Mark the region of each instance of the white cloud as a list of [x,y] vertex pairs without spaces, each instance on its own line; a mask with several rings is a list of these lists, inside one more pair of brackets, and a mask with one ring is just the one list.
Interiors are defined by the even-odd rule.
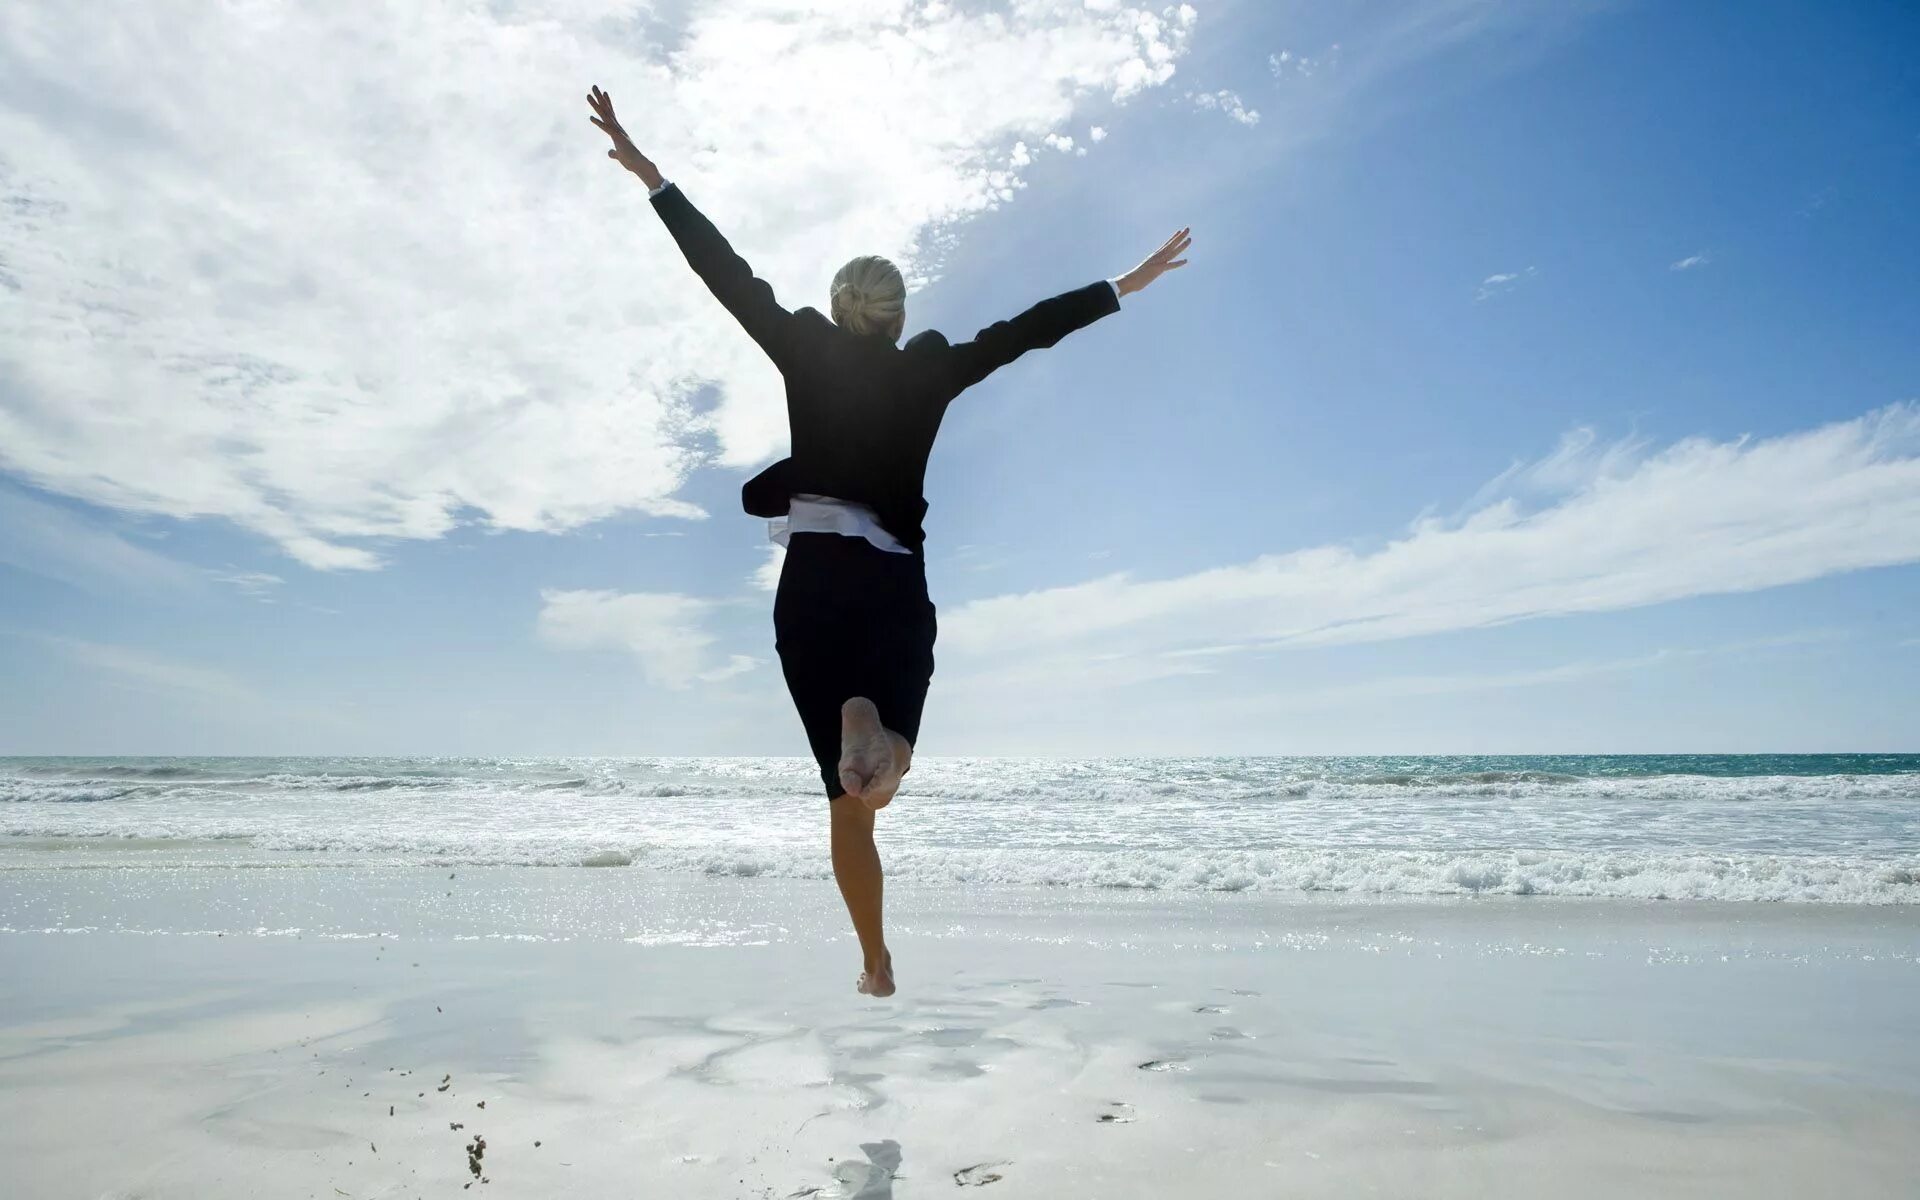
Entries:
[[1671,263],[1669,269],[1673,271],[1686,271],[1709,264],[1711,260],[1707,253],[1703,252],[1692,255]]
[[[1139,580],[1121,572],[1069,586],[978,600],[942,617],[942,647],[976,656],[1059,652],[1094,644],[1105,654],[1134,655],[1234,643],[1266,648],[1375,641],[1499,625],[1540,617],[1626,609],[1696,596],[1757,590],[1859,569],[1920,561],[1920,405],[1902,403],[1848,421],[1768,438],[1688,439],[1656,452],[1637,444],[1618,454],[1575,436],[1541,463],[1507,472],[1508,483],[1459,518],[1423,518],[1404,536],[1370,552],[1325,545],[1163,580]],[[1523,499],[1557,483],[1566,491],[1534,506]]]
[[541,641],[556,648],[575,650],[619,650],[636,656],[649,683],[682,690],[697,681],[717,682],[751,669],[760,661],[749,656],[732,654],[722,666],[709,665],[715,639],[703,626],[717,602],[671,593],[621,593],[603,590],[542,590],[543,607],[537,619],[536,633]]
[[1089,140],[1096,144],[1105,140],[1108,135],[1108,131],[1103,127],[1095,125],[1091,127],[1089,131]]
[[1236,122],[1249,126],[1259,124],[1260,112],[1247,107],[1238,94],[1229,90],[1219,90],[1214,92],[1188,92],[1187,97],[1197,108],[1221,111]]
[[1602,480],[1619,479],[1631,474],[1645,459],[1651,443],[1635,435],[1604,443],[1594,429],[1583,427],[1564,434],[1553,452],[1535,461],[1519,461],[1481,487],[1461,510],[1468,513],[1504,498],[1522,500],[1563,496],[1591,487]]
[[[1117,102],[1171,79],[1195,21],[1192,10],[1054,0],[972,9],[884,0],[703,0],[669,29],[650,4],[581,2],[224,5],[160,0],[139,6],[0,6],[0,243],[0,467],[48,489],[127,511],[235,520],[315,568],[373,568],[382,539],[436,538],[463,521],[516,530],[564,530],[619,512],[698,516],[675,492],[703,460],[744,467],[777,452],[786,434],[776,376],[687,271],[632,180],[607,161],[581,98],[591,82],[607,85],[640,143],[709,211],[790,304],[819,303],[832,269],[854,251],[890,253],[924,279],[944,230],[1015,195],[1034,140],[1093,104]],[[885,103],[848,103],[847,81],[878,80]]]
[[786,556],[786,547],[778,543],[769,543],[767,547],[767,558],[755,572],[751,580],[757,589],[768,592],[776,592]]
[[1537,272],[1537,268],[1532,265],[1518,271],[1492,274],[1484,279],[1477,290],[1475,299],[1483,301],[1491,297],[1511,290],[1521,283],[1533,277]]

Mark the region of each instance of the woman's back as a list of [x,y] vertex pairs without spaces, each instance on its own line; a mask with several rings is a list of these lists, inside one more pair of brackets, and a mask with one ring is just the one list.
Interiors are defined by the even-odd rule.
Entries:
[[947,342],[937,333],[920,334],[903,348],[878,335],[851,334],[808,308],[796,313],[797,347],[782,371],[787,393],[794,492],[814,492],[877,508],[921,497],[926,465],[950,396],[945,394],[939,357]]

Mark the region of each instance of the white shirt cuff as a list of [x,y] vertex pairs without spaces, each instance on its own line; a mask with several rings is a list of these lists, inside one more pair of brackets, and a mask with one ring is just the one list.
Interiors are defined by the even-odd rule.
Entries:
[[672,181],[663,179],[662,183],[658,187],[650,189],[647,197],[650,199],[658,195],[669,187],[673,186]]
[[1122,299],[1122,294],[1120,290],[1118,280],[1110,278],[1107,281],[1114,291],[1115,297],[1117,302]]

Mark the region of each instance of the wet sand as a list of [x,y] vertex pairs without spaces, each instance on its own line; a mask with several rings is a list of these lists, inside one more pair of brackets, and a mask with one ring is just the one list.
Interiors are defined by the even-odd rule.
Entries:
[[377,871],[11,872],[0,916],[0,1156],[17,1197],[504,1196],[915,1198],[980,1187],[997,1196],[1899,1196],[1920,1184],[1920,1034],[1913,1019],[1920,918],[1900,908],[1512,900],[1365,904],[1032,889],[899,888],[890,893],[902,993],[884,1002],[853,994],[858,959],[830,885],[810,881],[712,879],[612,870]]

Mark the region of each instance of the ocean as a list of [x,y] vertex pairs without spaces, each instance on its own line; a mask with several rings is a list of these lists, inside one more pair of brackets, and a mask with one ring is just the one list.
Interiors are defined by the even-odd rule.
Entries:
[[[921,759],[878,835],[891,882],[973,886],[1418,897],[1487,895],[1899,905],[1920,902],[1920,755],[1489,756],[1485,757]],[[699,876],[831,878],[825,847],[826,807],[810,762],[777,758],[311,758],[0,758],[0,870],[526,866],[598,868]]]

